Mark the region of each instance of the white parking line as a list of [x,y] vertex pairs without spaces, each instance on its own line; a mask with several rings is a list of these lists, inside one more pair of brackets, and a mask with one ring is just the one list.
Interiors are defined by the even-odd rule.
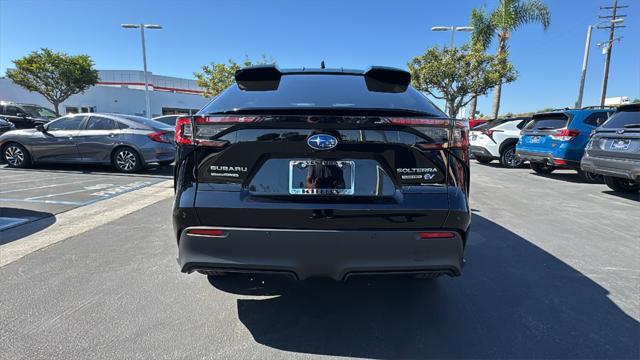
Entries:
[[[78,193],[82,192],[93,191],[97,190],[97,184],[96,186],[88,187],[82,188],[84,189],[70,191],[59,193],[49,194],[45,195],[26,198],[23,200],[27,201],[38,200],[38,199],[49,198],[58,196]],[[114,184],[100,184],[98,185],[104,185],[99,188],[103,188],[115,186]]]
[[0,198],[0,202],[20,202],[35,203],[39,203],[59,205],[69,205],[82,206],[94,202],[93,200],[84,202],[65,201],[49,200],[32,200],[16,198]]
[[28,182],[47,181],[68,177],[69,176],[57,176],[55,177],[47,177],[33,178],[27,179],[20,181],[16,181],[6,182],[7,185],[13,185]]
[[9,193],[26,191],[30,190],[34,190],[48,188],[59,186],[71,185],[89,182],[96,181],[100,181],[105,179],[98,178],[96,179],[92,179],[73,182],[54,184],[39,186],[35,187],[27,188],[14,189],[5,191],[0,191],[0,194],[4,194]]

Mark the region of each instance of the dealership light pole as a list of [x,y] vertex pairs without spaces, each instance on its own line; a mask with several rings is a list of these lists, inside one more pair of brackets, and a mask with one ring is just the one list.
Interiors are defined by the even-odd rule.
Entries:
[[[440,32],[445,31],[451,31],[451,42],[450,47],[453,48],[455,47],[455,35],[456,31],[468,32],[472,32],[474,29],[474,27],[466,26],[435,26],[431,28],[431,31],[436,31]],[[446,112],[448,106],[445,101],[445,110]]]
[[470,32],[474,30],[474,27],[466,26],[435,26],[430,29],[433,31],[451,31],[451,42],[450,46],[453,48],[455,45],[455,32],[458,31],[466,32]]
[[575,107],[580,109],[582,106],[583,95],[587,69],[589,52],[592,30],[605,23],[618,24],[623,22],[625,20],[622,18],[618,18],[614,19],[600,22],[594,25],[589,25],[587,30],[587,34],[585,47],[584,51],[582,68],[581,75],[578,98]]
[[155,24],[122,24],[121,27],[127,29],[140,29],[142,48],[144,75],[145,98],[146,110],[146,116],[151,117],[150,103],[148,89],[148,77],[147,73],[146,50],[144,33],[144,29],[162,29],[162,26]]

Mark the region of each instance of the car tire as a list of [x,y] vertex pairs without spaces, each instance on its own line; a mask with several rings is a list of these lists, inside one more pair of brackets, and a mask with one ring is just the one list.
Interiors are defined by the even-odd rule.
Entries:
[[599,184],[603,183],[603,176],[590,172],[579,170],[577,172],[579,177],[585,182],[590,183]]
[[2,156],[3,160],[7,163],[8,167],[17,168],[28,168],[31,164],[31,160],[30,155],[26,148],[18,143],[12,142],[4,146],[2,150]]
[[115,168],[119,171],[125,173],[134,173],[138,171],[142,168],[142,160],[140,156],[137,151],[130,147],[120,147],[115,150],[112,156],[112,163]]
[[553,166],[541,163],[536,162],[532,162],[531,161],[530,166],[532,170],[539,174],[549,174],[553,172],[556,168]]
[[624,192],[631,193],[640,191],[640,182],[622,178],[606,176],[604,176],[604,181],[607,186],[613,190],[617,192]]
[[479,163],[484,164],[488,164],[492,162],[493,158],[489,157],[475,155],[475,158]]
[[500,155],[500,162],[502,166],[509,168],[518,168],[522,166],[523,162],[516,154],[516,145],[510,145],[505,147]]

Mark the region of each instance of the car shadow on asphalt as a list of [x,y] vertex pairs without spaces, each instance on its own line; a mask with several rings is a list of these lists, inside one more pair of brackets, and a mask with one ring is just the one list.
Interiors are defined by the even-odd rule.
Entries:
[[30,235],[40,231],[52,225],[56,222],[56,218],[54,214],[48,212],[6,207],[0,207],[0,246]]
[[5,169],[13,171],[21,171],[26,172],[33,171],[55,173],[71,173],[94,174],[99,174],[113,176],[142,177],[162,177],[173,178],[173,166],[156,166],[152,165],[146,168],[142,169],[136,173],[123,173],[108,165],[66,164],[38,164],[28,168],[10,168],[6,167]]
[[[575,171],[568,171],[564,172],[554,172],[550,174],[542,174],[534,172],[531,172],[532,175],[538,176],[544,178],[574,183],[580,183],[589,184],[580,178]],[[593,185],[603,185],[601,184],[590,184]]]
[[473,214],[473,230],[467,249],[467,263],[463,277],[431,280],[417,280],[404,277],[379,277],[355,278],[345,283],[321,280],[300,282],[272,276],[234,275],[209,279],[210,283],[220,290],[243,295],[260,295],[268,298],[238,298],[237,305],[238,317],[258,343],[281,350],[308,354],[372,358],[640,358],[638,339],[640,323],[628,315],[608,298],[608,291],[564,262],[496,223]]
[[606,190],[608,191],[603,191],[604,194],[615,196],[619,197],[624,199],[631,200],[638,202],[640,202],[640,193],[638,192],[632,193],[618,192],[610,190]]

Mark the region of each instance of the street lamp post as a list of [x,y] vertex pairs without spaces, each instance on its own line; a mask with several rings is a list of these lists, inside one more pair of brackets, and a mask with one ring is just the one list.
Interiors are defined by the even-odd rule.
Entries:
[[149,97],[148,86],[148,77],[147,70],[146,53],[146,49],[144,33],[144,29],[162,29],[162,26],[155,24],[122,24],[121,27],[127,29],[140,29],[142,49],[143,60],[144,76],[145,100],[146,110],[146,116],[151,117],[150,101]]
[[[451,42],[450,47],[453,48],[455,47],[455,35],[456,31],[469,32],[473,31],[475,27],[465,26],[435,26],[431,28],[431,31],[436,31],[440,32],[447,31],[451,31]],[[447,111],[448,104],[445,101],[445,111]]]
[[470,32],[474,30],[474,27],[464,26],[435,26],[430,29],[433,31],[451,31],[451,42],[450,46],[453,48],[455,45],[455,32],[458,31],[466,32]]
[[617,19],[609,20],[600,22],[594,25],[589,25],[587,30],[587,34],[585,47],[584,51],[580,82],[578,98],[575,105],[576,108],[581,108],[582,106],[583,95],[586,76],[590,46],[591,37],[593,28],[605,23],[609,22],[613,24],[620,23],[624,21],[623,17]]

